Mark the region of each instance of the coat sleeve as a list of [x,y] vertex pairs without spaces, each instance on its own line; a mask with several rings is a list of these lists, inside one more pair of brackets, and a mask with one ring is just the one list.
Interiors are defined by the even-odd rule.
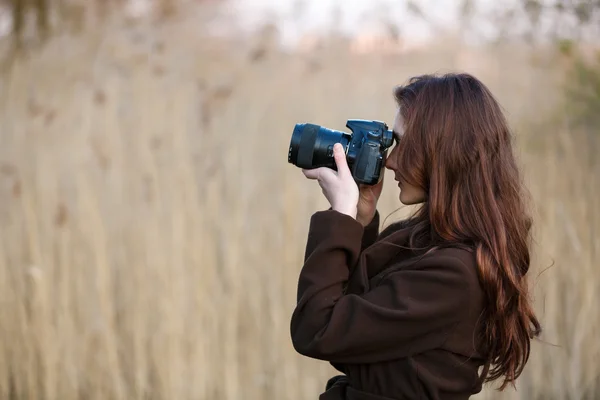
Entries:
[[377,241],[379,235],[380,215],[377,209],[372,220],[368,225],[363,228],[363,233],[361,243],[361,251],[369,247]]
[[315,213],[311,219],[305,262],[299,277],[296,307],[291,319],[291,336],[294,347],[299,353],[309,357],[339,363],[368,363],[392,360],[441,346],[450,330],[461,319],[461,312],[465,312],[468,299],[466,268],[462,262],[456,258],[447,256],[431,256],[424,258],[414,266],[391,273],[378,285],[364,294],[343,294],[343,286],[349,275],[349,268],[357,262],[360,251],[363,231],[362,225],[350,217],[332,210]]
[[[378,210],[376,210],[373,218],[369,224],[362,229],[362,233],[361,246],[360,251],[361,251],[369,247],[376,242],[379,236],[380,215]],[[306,247],[305,260],[313,249],[310,245]],[[326,211],[334,211],[331,207]]]

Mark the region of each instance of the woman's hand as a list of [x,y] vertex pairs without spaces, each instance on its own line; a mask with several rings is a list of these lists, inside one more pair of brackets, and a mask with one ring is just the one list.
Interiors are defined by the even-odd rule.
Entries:
[[[322,189],[323,193],[331,205],[332,209],[356,219],[360,193],[357,185],[348,166],[345,153],[341,144],[336,142],[333,149],[333,155],[337,168],[337,172],[330,168],[324,167],[313,169],[303,169],[302,171],[307,178],[317,180]],[[372,195],[367,195],[366,198],[371,199]],[[369,200],[364,204],[372,204]],[[361,215],[361,219],[366,217]],[[369,208],[364,206],[361,208]]]
[[361,223],[363,226],[367,226],[373,219],[375,215],[378,200],[381,194],[383,186],[384,171],[381,171],[382,175],[381,179],[376,185],[367,185],[361,184],[359,191],[359,199],[357,207],[357,221]]

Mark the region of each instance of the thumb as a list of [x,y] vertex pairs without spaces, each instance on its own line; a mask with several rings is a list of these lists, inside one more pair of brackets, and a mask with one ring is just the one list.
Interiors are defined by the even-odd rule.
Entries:
[[333,150],[333,154],[336,165],[338,171],[338,175],[345,176],[351,176],[351,172],[348,166],[345,152],[342,145],[339,143],[335,143]]

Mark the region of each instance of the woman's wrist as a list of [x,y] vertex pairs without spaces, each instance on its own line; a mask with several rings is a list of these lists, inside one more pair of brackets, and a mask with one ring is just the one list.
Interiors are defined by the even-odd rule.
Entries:
[[357,221],[358,221],[365,227],[371,224],[373,221],[377,213],[377,209],[375,209],[371,214],[367,215],[357,215]]
[[348,206],[338,206],[336,207],[332,207],[332,209],[341,213],[349,216],[353,218],[353,219],[357,219],[357,208],[356,206],[352,207]]
[[362,216],[357,216],[357,221],[361,223],[364,227],[368,226],[373,220],[374,216],[374,213],[373,215],[368,217]]

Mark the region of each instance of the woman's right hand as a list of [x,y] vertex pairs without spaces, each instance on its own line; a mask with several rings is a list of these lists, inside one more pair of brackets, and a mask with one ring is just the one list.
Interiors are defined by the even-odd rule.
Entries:
[[372,221],[375,215],[378,200],[381,194],[384,180],[383,178],[384,174],[384,170],[381,171],[382,176],[380,181],[374,185],[365,185],[363,184],[359,185],[359,200],[357,206],[357,221],[361,223],[365,228]]

